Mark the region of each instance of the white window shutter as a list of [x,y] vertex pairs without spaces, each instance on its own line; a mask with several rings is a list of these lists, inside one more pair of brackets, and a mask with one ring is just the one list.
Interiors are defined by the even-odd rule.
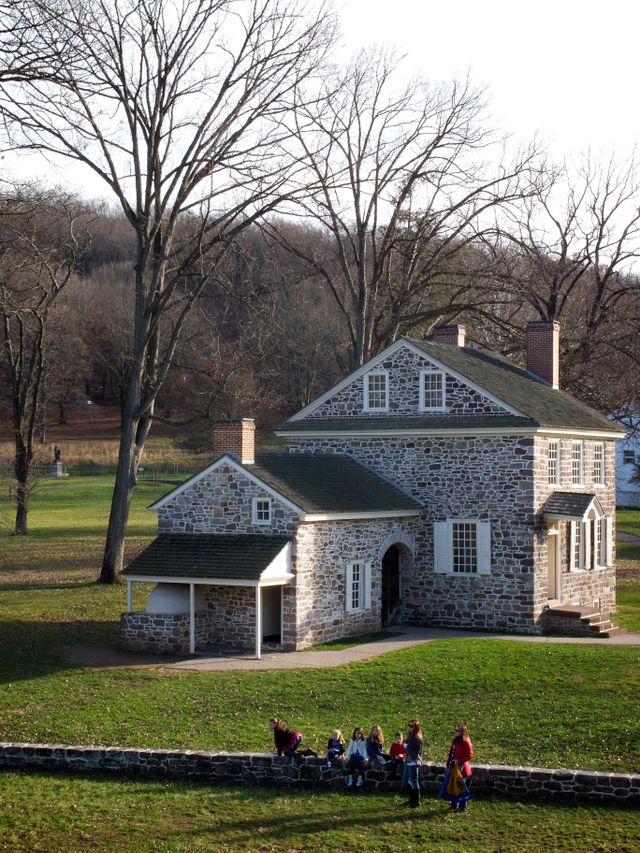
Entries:
[[478,522],[476,526],[477,534],[477,570],[478,574],[490,574],[491,570],[491,526],[489,522]]
[[368,611],[371,607],[371,564],[367,563],[364,567],[364,609]]
[[346,568],[345,591],[345,609],[347,613],[353,612],[352,588],[353,588],[353,567],[351,563],[348,563]]
[[609,566],[613,565],[614,561],[613,554],[614,541],[613,536],[613,517],[605,517],[604,534],[605,539],[604,548],[606,558],[606,565]]
[[570,571],[575,571],[578,567],[575,563],[575,553],[576,531],[576,524],[575,520],[570,522],[569,553],[569,565]]
[[434,522],[433,526],[434,540],[434,560],[433,569],[435,573],[448,573],[451,571],[452,561],[451,528],[449,522]]

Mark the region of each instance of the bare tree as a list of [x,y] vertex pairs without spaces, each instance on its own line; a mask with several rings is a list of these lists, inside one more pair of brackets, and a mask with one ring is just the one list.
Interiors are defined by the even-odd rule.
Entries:
[[[287,191],[288,172],[282,158],[286,133],[280,119],[302,81],[315,71],[331,39],[331,24],[323,7],[310,11],[292,0],[180,0],[175,4],[162,0],[15,0],[8,5],[0,31],[5,33],[2,61],[6,68],[20,68],[19,56],[22,44],[14,44],[14,32],[26,37],[37,60],[0,86],[0,108],[13,134],[13,145],[80,162],[94,171],[114,193],[136,237],[134,331],[117,472],[100,581],[114,582],[123,562],[126,525],[139,465],[154,414],[155,399],[167,374],[183,323],[232,238],[271,209]],[[173,309],[171,322],[163,322],[169,305]],[[62,45],[52,57],[52,45]]]
[[32,490],[38,420],[42,410],[45,379],[49,367],[47,335],[55,303],[72,276],[81,248],[79,236],[84,237],[81,212],[74,201],[54,193],[38,193],[29,186],[0,197],[0,340],[2,355],[9,378],[15,451],[14,468],[17,487],[16,534],[27,534],[29,499]]
[[508,330],[514,348],[522,348],[522,331],[525,319],[558,320],[563,325],[562,347],[563,385],[585,401],[605,410],[614,411],[627,404],[634,405],[635,382],[629,379],[635,373],[640,350],[640,280],[633,270],[640,255],[640,180],[634,159],[618,164],[612,159],[602,165],[588,157],[577,167],[557,169],[553,180],[541,191],[525,200],[501,240],[501,286],[512,306],[511,314],[503,316],[503,325]]
[[[308,105],[297,105],[294,131],[315,190],[299,200],[297,213],[316,223],[321,239],[293,240],[275,224],[270,232],[311,265],[332,293],[348,328],[354,365],[359,365],[399,334],[452,317],[481,303],[477,270],[470,268],[475,256],[468,249],[494,231],[496,210],[518,202],[532,188],[534,150],[523,151],[507,164],[501,141],[487,126],[482,93],[465,81],[432,87],[419,80],[398,86],[400,72],[394,58],[371,50],[358,56],[345,72],[328,81],[320,98]],[[487,162],[490,156],[503,161],[491,166]]]

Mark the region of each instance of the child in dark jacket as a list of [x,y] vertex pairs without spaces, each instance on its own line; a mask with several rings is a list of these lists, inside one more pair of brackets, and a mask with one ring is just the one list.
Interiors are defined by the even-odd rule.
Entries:
[[345,747],[345,741],[341,731],[337,729],[333,731],[332,735],[327,744],[327,767],[331,767],[333,759],[344,761]]
[[374,725],[371,729],[370,734],[366,741],[366,745],[367,755],[372,765],[377,766],[383,765],[387,762],[383,754],[384,736],[380,725]]
[[297,731],[293,731],[289,728],[278,717],[272,717],[269,722],[270,727],[273,732],[274,742],[278,755],[293,756],[302,739],[302,734]]

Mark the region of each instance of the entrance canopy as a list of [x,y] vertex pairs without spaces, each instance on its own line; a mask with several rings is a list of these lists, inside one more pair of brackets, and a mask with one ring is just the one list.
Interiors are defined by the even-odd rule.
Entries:
[[593,494],[582,494],[562,492],[553,492],[547,500],[543,508],[543,516],[549,520],[574,521],[581,522],[586,520],[591,510],[595,513],[596,518],[602,518],[605,514],[597,497]]
[[261,588],[269,586],[283,586],[294,578],[291,568],[291,540],[285,536],[194,534],[177,535],[160,535],[130,563],[123,573],[128,582],[128,611],[132,610],[132,582],[190,584],[190,652],[195,653],[195,586],[243,586],[254,587],[256,591],[256,656],[260,658],[261,628]]

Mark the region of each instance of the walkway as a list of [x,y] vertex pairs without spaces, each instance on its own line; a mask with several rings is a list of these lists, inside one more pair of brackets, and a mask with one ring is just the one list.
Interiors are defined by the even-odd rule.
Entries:
[[431,628],[402,627],[400,635],[349,647],[342,650],[306,651],[264,654],[259,661],[250,656],[198,656],[179,659],[123,652],[106,646],[70,646],[60,651],[65,660],[72,664],[93,668],[134,667],[161,667],[176,670],[192,670],[204,672],[225,671],[253,671],[325,668],[337,667],[374,658],[386,653],[400,650],[424,643],[445,639],[493,639],[508,642],[528,642],[546,644],[594,644],[602,646],[640,645],[640,633],[625,633],[609,638],[574,638],[570,637],[510,635]]

